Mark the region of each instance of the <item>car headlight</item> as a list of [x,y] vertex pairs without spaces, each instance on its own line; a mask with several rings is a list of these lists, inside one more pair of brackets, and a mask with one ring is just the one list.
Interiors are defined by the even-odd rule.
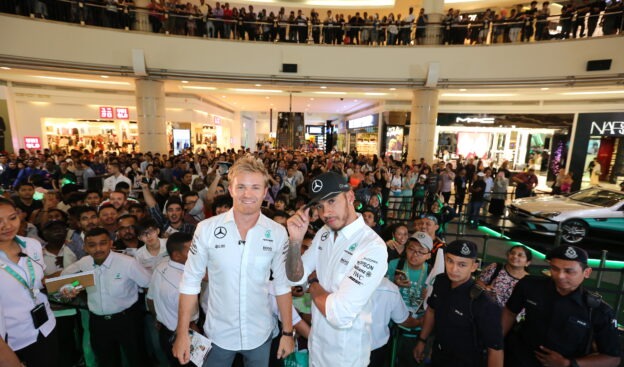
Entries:
[[540,216],[547,218],[553,218],[561,214],[561,212],[544,212],[546,213],[541,213]]

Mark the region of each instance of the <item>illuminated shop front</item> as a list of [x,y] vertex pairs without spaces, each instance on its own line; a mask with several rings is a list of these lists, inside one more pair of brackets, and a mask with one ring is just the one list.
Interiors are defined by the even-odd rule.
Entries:
[[347,128],[349,143],[349,149],[351,150],[355,149],[360,154],[371,156],[375,154],[379,154],[378,129],[378,124],[379,118],[377,114],[374,114],[347,121]]

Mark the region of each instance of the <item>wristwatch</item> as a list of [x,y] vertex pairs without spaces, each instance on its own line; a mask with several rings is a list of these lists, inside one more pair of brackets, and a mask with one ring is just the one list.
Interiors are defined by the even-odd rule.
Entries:
[[314,283],[318,283],[319,282],[318,278],[315,277],[308,280],[308,286],[310,286]]
[[574,358],[573,358],[569,360],[570,362],[569,367],[579,367],[578,363],[577,362]]
[[293,337],[294,335],[294,331],[286,332],[288,331],[282,331],[282,336],[286,336]]
[[425,343],[425,344],[427,343],[427,339],[424,339],[420,337],[418,337],[418,341],[421,342]]

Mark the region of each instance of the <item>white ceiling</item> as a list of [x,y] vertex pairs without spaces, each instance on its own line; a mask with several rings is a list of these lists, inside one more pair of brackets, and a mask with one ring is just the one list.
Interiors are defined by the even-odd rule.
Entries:
[[[342,115],[352,114],[389,101],[411,101],[413,92],[409,89],[381,88],[343,88],[335,86],[290,86],[246,84],[212,83],[198,81],[166,80],[165,85],[166,93],[174,95],[193,95],[213,102],[229,110],[238,111],[266,112],[272,109],[276,111],[289,111],[292,93],[292,111],[316,115],[319,120],[330,119]],[[612,100],[624,100],[624,85],[602,87],[550,88],[464,89],[448,89],[440,90],[440,103],[509,102],[536,101],[540,103],[562,101],[568,104],[575,101],[584,102]],[[75,74],[15,69],[0,67],[0,80],[50,88],[82,88],[90,90],[109,90],[134,92],[134,79],[127,77]]]

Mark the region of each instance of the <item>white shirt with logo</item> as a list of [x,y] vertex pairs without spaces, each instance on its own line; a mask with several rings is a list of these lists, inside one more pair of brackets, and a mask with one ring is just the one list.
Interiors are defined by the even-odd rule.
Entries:
[[359,213],[357,220],[338,231],[334,240],[335,232],[325,226],[318,231],[309,250],[303,256],[304,276],[299,283],[303,283],[315,269],[320,285],[330,294],[326,301],[326,318],[312,303],[312,327],[309,341],[310,359],[310,366],[324,366],[359,367],[368,365],[372,343],[371,336],[372,308],[371,298],[387,271],[387,252],[385,242],[365,223]]
[[288,245],[288,238],[285,228],[261,214],[256,224],[247,233],[245,242],[241,239],[231,210],[227,212],[200,222],[195,232],[180,288],[180,293],[194,295],[200,293],[201,281],[207,270],[210,281],[208,288],[208,303],[206,319],[204,326],[205,333],[215,344],[224,349],[234,351],[255,349],[268,340],[275,325],[275,321],[272,314],[269,293],[269,277],[272,269],[276,295],[288,294],[291,290],[285,272],[285,251]]
[[[40,292],[43,287],[42,280],[44,276],[45,264],[43,260],[42,245],[36,240],[31,238],[16,236],[15,240],[28,257],[20,257],[17,264],[13,263],[4,252],[0,250],[0,267],[9,267],[18,274],[30,285],[31,280],[27,263],[30,259],[35,276],[34,289],[36,294],[35,299],[31,296],[31,292],[4,269],[0,269],[0,304],[2,308],[6,331],[8,335],[6,342],[12,350],[16,351],[35,343],[40,332],[45,336],[49,335],[57,324],[46,295]],[[39,329],[35,329],[30,311],[40,303],[44,303],[48,319]]]
[[128,256],[111,251],[102,265],[96,265],[91,256],[86,256],[63,270],[62,275],[90,271],[94,271],[95,277],[95,285],[86,288],[88,299],[88,307],[91,312],[97,315],[104,316],[118,313],[128,309],[138,301],[138,295],[139,287],[147,288],[150,281],[150,273],[133,258]]

